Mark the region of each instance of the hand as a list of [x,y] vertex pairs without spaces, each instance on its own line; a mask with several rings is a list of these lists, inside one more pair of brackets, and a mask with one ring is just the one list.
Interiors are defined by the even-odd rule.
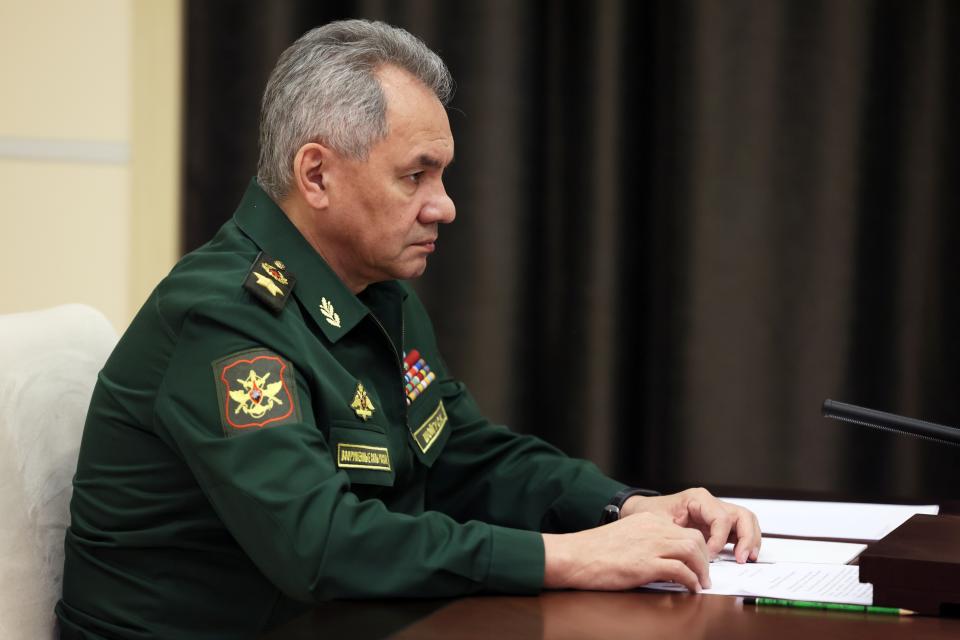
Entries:
[[739,563],[758,559],[761,542],[761,532],[756,516],[747,509],[721,501],[704,488],[695,488],[671,495],[651,497],[633,496],[625,502],[621,511],[622,516],[646,512],[663,515],[679,526],[697,529],[706,537],[710,558],[716,557],[727,542],[735,542],[734,556]]
[[664,516],[652,513],[639,513],[606,525],[570,534],[543,534],[545,553],[545,588],[563,588],[601,590],[621,590],[634,588],[653,581],[671,581],[681,584],[694,593],[709,587],[709,555],[703,534],[698,530],[679,526]]

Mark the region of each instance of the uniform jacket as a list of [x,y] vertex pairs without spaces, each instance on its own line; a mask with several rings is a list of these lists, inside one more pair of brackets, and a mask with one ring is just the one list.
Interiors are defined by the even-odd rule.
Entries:
[[429,316],[406,283],[383,281],[354,296],[254,180],[234,216],[207,245],[184,257],[148,298],[98,377],[84,432],[67,535],[63,599],[57,609],[63,637],[180,638],[253,637],[321,599],[452,596],[477,592],[536,593],[542,586],[544,566],[541,531],[564,532],[593,527],[603,505],[622,487],[585,461],[571,459],[537,438],[516,434],[485,419],[463,383],[451,376],[439,352]]

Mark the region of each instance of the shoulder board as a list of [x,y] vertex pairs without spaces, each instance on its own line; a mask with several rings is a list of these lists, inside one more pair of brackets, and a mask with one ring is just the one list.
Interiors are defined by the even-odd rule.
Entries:
[[261,251],[255,259],[248,273],[243,286],[248,291],[259,301],[275,313],[279,313],[284,307],[295,284],[296,279],[283,262],[273,258]]

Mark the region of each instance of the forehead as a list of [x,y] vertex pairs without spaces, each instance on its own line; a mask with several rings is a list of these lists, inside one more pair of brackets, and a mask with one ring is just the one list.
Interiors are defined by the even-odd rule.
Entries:
[[453,156],[453,140],[446,111],[432,91],[407,72],[392,66],[386,66],[376,72],[383,88],[387,104],[386,115],[389,135],[378,146],[387,145],[393,153],[406,154],[416,157],[424,154],[435,157],[442,165],[449,164]]

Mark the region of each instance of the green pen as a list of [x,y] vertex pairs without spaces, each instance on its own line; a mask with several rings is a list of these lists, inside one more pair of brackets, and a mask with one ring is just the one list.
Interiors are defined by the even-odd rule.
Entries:
[[875,606],[793,600],[758,597],[743,597],[744,605],[753,604],[757,606],[774,606],[811,609],[840,611],[902,616],[915,615],[914,611],[905,609]]

